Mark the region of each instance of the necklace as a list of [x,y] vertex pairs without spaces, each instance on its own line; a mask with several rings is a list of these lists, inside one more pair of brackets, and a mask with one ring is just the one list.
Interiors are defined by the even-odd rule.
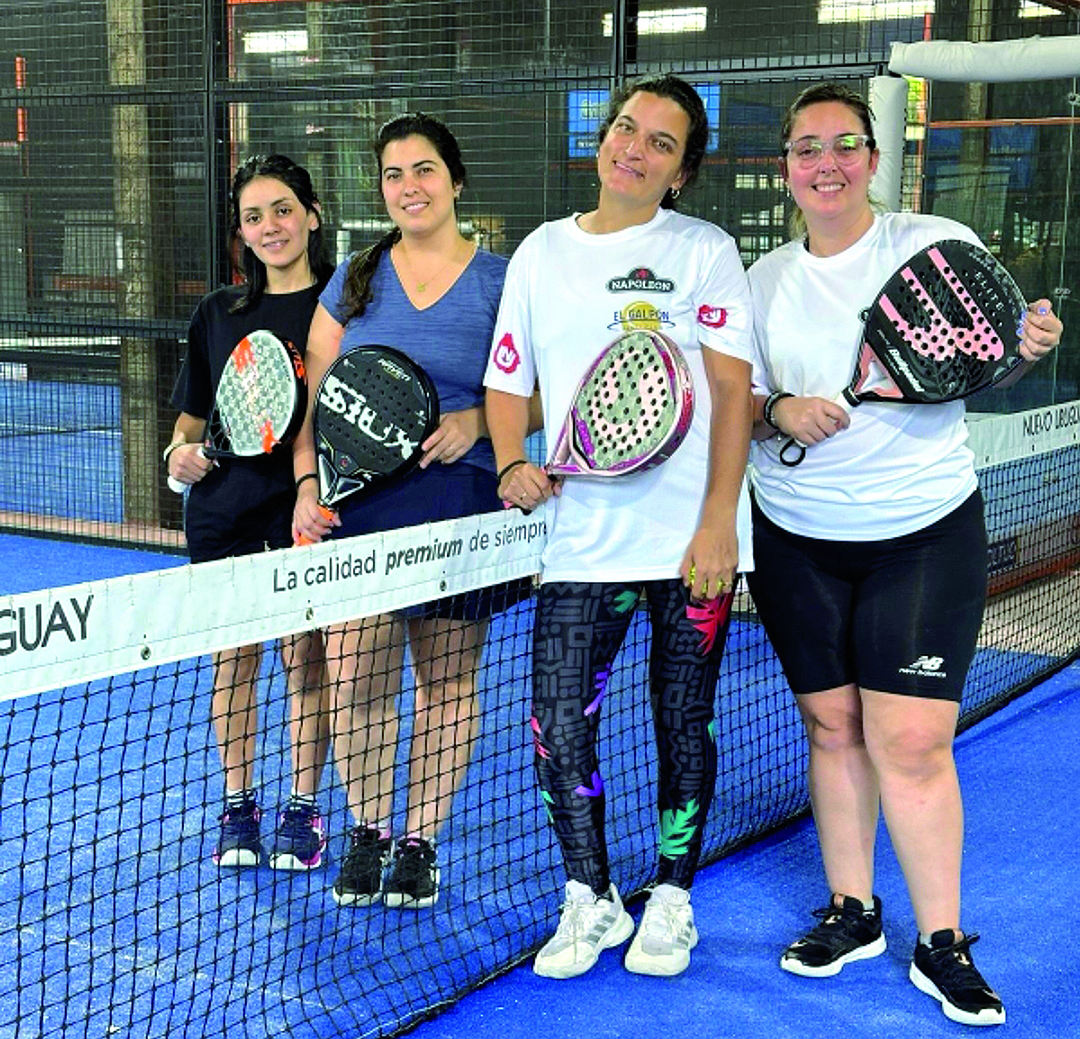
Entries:
[[435,271],[422,281],[417,278],[415,271],[404,249],[399,246],[399,255],[403,261],[410,277],[415,282],[415,291],[420,294],[424,293],[429,285],[437,278],[458,258],[454,254],[447,260]]

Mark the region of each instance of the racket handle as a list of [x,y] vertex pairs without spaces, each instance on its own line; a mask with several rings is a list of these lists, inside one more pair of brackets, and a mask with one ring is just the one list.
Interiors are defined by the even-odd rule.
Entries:
[[[801,442],[795,437],[787,437],[779,452],[779,457],[782,464],[788,467],[796,467],[803,461],[808,445]],[[861,402],[855,397],[848,397],[850,389],[846,389],[842,394],[835,398],[830,402],[843,408],[846,413],[850,414],[851,410]]]
[[[170,475],[167,477],[167,484],[170,490],[178,494],[182,494],[186,490],[189,485],[182,482]],[[204,458],[209,458],[213,456],[208,455],[204,445],[200,445],[198,449],[198,454]]]
[[[328,522],[332,520],[335,512],[327,506],[320,503],[319,508],[320,512]],[[293,544],[296,546],[308,545],[318,543],[300,533]]]

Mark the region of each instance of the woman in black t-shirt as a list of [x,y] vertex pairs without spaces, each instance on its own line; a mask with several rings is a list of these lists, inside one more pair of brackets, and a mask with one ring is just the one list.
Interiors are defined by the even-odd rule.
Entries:
[[[308,330],[321,291],[333,269],[325,253],[319,203],[306,170],[282,155],[250,157],[235,173],[230,196],[231,230],[242,241],[245,284],[220,288],[206,296],[197,307],[188,334],[188,352],[172,400],[180,412],[165,458],[168,475],[187,486],[184,523],[190,559],[199,562],[290,546],[295,489],[289,448],[259,457],[210,461],[199,450],[219,379],[231,351],[244,336],[263,328],[305,350]],[[293,783],[290,799],[280,816],[269,863],[276,869],[308,870],[321,865],[326,838],[315,797],[329,742],[329,714],[324,708],[324,651],[320,633],[312,632],[283,639],[282,652],[290,695]],[[250,645],[214,654],[212,714],[225,777],[225,805],[213,861],[223,867],[257,866],[262,859],[258,799],[253,777],[257,714],[256,690],[261,646]]]

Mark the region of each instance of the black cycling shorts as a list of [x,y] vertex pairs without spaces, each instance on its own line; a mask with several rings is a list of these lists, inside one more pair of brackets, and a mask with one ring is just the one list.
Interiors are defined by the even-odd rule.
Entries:
[[987,544],[981,495],[977,490],[958,508],[929,527],[904,536],[872,542],[831,541],[799,536],[781,529],[753,507],[755,571],[748,575],[748,584],[760,616],[793,690],[799,695],[854,684],[861,688],[959,702],[983,618],[987,580]]

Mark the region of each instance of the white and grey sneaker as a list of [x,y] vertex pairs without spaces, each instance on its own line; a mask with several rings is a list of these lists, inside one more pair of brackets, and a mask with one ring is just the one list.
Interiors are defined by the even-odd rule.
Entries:
[[624,963],[627,970],[635,973],[667,977],[679,974],[686,970],[690,962],[690,951],[697,945],[699,937],[695,926],[689,891],[674,885],[663,883],[654,889],[646,905],[639,928],[627,952]]
[[567,883],[561,918],[555,934],[536,955],[533,967],[535,973],[545,977],[565,979],[584,974],[597,962],[600,951],[623,943],[633,931],[633,921],[624,909],[616,887],[612,883],[606,895],[596,895],[588,885],[570,879]]

